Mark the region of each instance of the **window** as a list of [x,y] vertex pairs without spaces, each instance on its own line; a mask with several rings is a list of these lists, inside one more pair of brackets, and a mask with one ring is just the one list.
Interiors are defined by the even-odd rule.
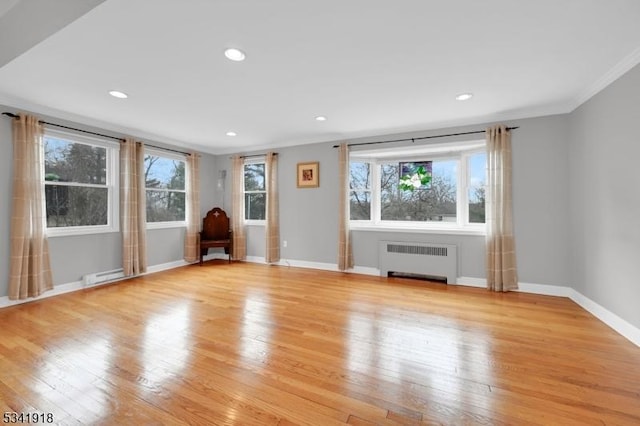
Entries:
[[245,220],[250,221],[264,221],[266,216],[266,194],[265,171],[265,163],[249,161],[244,164],[244,198]]
[[43,139],[46,218],[47,234],[52,235],[62,235],[79,233],[118,232],[116,163],[119,145],[96,139],[55,131],[47,130]]
[[[351,223],[354,228],[365,227],[424,229],[482,232],[484,228],[485,214],[486,155],[483,140],[451,144],[436,144],[419,147],[352,152],[350,162],[350,213]],[[409,182],[412,176],[414,185],[408,188],[400,183]]]
[[165,153],[157,153],[152,150],[146,150],[144,161],[144,176],[146,192],[146,206],[147,224],[154,228],[176,226],[184,226],[186,219],[185,162],[183,157],[175,156]]
[[468,189],[468,215],[470,223],[485,223],[485,199],[487,176],[486,152],[479,152],[471,155],[468,159],[469,180]]
[[366,162],[359,162],[355,161],[350,163],[350,214],[350,220],[371,220],[371,164]]
[[426,188],[419,188],[412,191],[400,189],[400,178],[405,175],[400,171],[399,162],[380,162],[380,194],[381,220],[386,221],[437,222],[457,222],[457,162],[452,160],[441,160],[439,161],[431,161],[432,169],[430,185]]

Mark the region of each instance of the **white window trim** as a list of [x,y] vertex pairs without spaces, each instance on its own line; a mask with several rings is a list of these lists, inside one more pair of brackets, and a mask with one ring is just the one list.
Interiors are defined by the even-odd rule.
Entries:
[[[266,219],[261,220],[251,219],[246,219],[245,216],[246,213],[245,208],[245,201],[246,199],[245,194],[250,193],[264,193],[266,198],[266,191],[267,193],[266,184],[267,186],[266,177],[266,157],[262,156],[246,158],[245,157],[243,165],[242,181],[243,203],[242,210],[243,212],[244,224],[248,226],[266,226]],[[265,191],[245,191],[244,178],[244,166],[248,164],[264,164],[265,168]],[[266,217],[266,210],[265,215]]]
[[[120,231],[119,224],[119,173],[118,166],[120,143],[100,138],[69,132],[47,128],[44,132],[45,137],[48,136],[53,138],[62,139],[70,142],[106,148],[107,156],[107,181],[106,185],[85,184],[73,183],[58,183],[67,186],[96,187],[102,188],[106,187],[108,192],[107,203],[108,214],[107,219],[107,225],[59,227],[47,227],[46,220],[46,214],[43,215],[44,227],[47,237],[57,237],[79,235],[85,235],[105,233],[116,233]],[[45,175],[44,152],[44,143],[42,143],[42,164],[40,165],[43,178]],[[43,205],[46,211],[46,198],[43,190]],[[43,187],[47,185],[46,181],[42,182]]]
[[[450,152],[442,152],[443,144],[433,145],[440,151],[436,153],[429,152],[429,145],[421,152],[412,147],[410,153],[404,153],[399,148],[393,155],[389,155],[389,150],[381,150],[382,155],[378,158],[375,151],[367,151],[360,155],[357,151],[352,153],[349,159],[350,162],[363,162],[371,164],[371,220],[350,220],[350,228],[357,231],[410,232],[461,235],[486,235],[486,223],[470,223],[468,214],[469,160],[472,155],[485,151],[484,141],[470,141],[466,142],[448,144],[454,149]],[[456,222],[419,222],[382,220],[380,216],[381,194],[379,172],[381,164],[405,161],[416,161],[425,157],[432,161],[443,160],[458,160],[457,172],[456,199]],[[352,190],[348,188],[349,195]]]
[[469,198],[470,176],[470,160],[473,155],[486,152],[485,148],[475,149],[462,152],[461,160],[461,164],[464,164],[459,173],[459,177],[463,180],[459,180],[464,184],[458,186],[462,192],[459,196],[461,197],[463,207],[461,212],[463,221],[462,221],[464,229],[476,230],[481,231],[486,235],[486,223],[471,223],[469,220]]
[[162,222],[146,222],[146,230],[166,229],[173,228],[185,228],[187,225],[186,221],[166,221]]
[[[144,155],[149,155],[181,161],[185,163],[185,190],[170,190],[159,188],[148,188],[156,191],[177,192],[185,193],[185,203],[186,201],[187,186],[189,183],[188,175],[191,171],[187,170],[188,166],[185,155],[165,151],[151,148],[144,146]],[[146,229],[150,230],[177,228],[186,228],[187,224],[186,219],[188,206],[185,206],[185,220],[179,221],[146,222]],[[145,183],[145,198],[146,196],[147,188]]]

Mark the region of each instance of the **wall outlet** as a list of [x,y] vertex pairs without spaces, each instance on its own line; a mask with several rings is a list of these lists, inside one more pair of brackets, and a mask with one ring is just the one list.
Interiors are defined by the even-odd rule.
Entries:
[[283,243],[283,247],[286,248],[288,244],[286,240],[284,240]]

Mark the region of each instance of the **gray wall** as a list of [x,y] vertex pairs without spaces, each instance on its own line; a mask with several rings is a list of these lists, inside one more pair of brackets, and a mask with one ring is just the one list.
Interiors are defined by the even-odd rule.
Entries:
[[573,112],[570,117],[571,128],[570,143],[570,212],[572,223],[571,229],[572,275],[574,288],[587,297],[613,312],[636,327],[640,328],[640,260],[640,174],[637,169],[640,156],[640,140],[637,127],[640,122],[640,67],[637,66]]
[[[50,237],[49,242],[54,285],[64,284],[80,280],[84,274],[112,270],[122,267],[121,256],[121,233],[99,233],[101,234]],[[0,212],[0,296],[6,296],[8,288],[11,199],[12,162],[11,120],[3,115],[0,119],[0,147],[6,155],[0,156],[0,201],[2,205]],[[180,260],[183,258],[184,228],[170,228],[147,230],[148,265],[153,266]],[[201,194],[201,217],[215,201],[214,184],[217,173],[215,166],[215,156],[202,153],[200,166]],[[56,118],[41,116],[45,120],[78,128],[120,136],[120,135]],[[0,111],[16,111],[12,107],[0,106]],[[151,141],[144,141],[154,145],[167,147],[167,145]]]
[[[518,252],[518,264],[521,282],[567,286],[571,284],[568,252],[568,237],[569,213],[567,180],[568,176],[568,117],[564,115],[514,121],[507,124],[521,127],[513,133],[515,235]],[[337,204],[338,200],[337,151],[332,148],[333,142],[276,149],[279,160],[280,214],[281,241],[288,241],[288,247],[280,249],[282,259],[337,264]],[[353,231],[354,259],[356,266],[378,268],[377,246],[380,240],[424,241],[457,244],[460,250],[459,277],[485,278],[483,236],[444,235],[395,232]],[[306,161],[320,161],[320,188],[299,190],[296,185],[296,163]],[[264,227],[252,226],[247,229],[248,256],[264,257]],[[400,134],[348,141],[353,142],[391,139],[484,129],[484,125]],[[229,156],[219,156],[216,162],[218,169],[230,169]],[[229,194],[231,178],[226,181],[226,205],[230,206]],[[440,138],[433,143],[445,141]]]
[[[640,191],[640,176],[635,167],[640,151],[635,125],[640,121],[640,68],[636,67],[583,105],[571,114],[513,121],[505,124],[521,127],[513,133],[515,231],[520,282],[573,286],[577,291],[640,328],[640,312],[638,308],[640,265],[636,258],[640,244]],[[279,148],[281,239],[288,241],[288,248],[282,248],[282,259],[335,264],[337,239],[337,154],[331,143]],[[52,265],[56,285],[77,280],[84,274],[120,267],[120,234],[98,234],[50,238]],[[357,266],[377,267],[377,242],[382,239],[421,240],[457,244],[460,249],[459,276],[484,278],[484,237],[387,232],[353,231],[355,261]],[[11,192],[11,120],[3,117],[0,121],[0,146],[6,154],[0,157],[0,270],[0,297],[7,294]],[[217,204],[230,211],[230,163],[228,155],[218,156],[203,155],[201,161],[201,214]],[[181,260],[184,229],[149,230],[149,265]],[[295,184],[296,164],[303,161],[320,161],[320,187],[316,189],[298,189]],[[252,226],[248,230],[248,255],[264,257],[264,227]],[[483,125],[408,134],[382,136],[378,139],[435,134],[481,129]],[[219,170],[227,170],[224,193],[216,188]]]
[[[336,207],[338,199],[336,189],[338,187],[336,150],[331,148],[332,144],[322,143],[275,149],[278,154],[278,176],[280,195],[280,230],[281,242],[287,240],[288,248],[281,247],[281,258],[323,263],[336,263],[335,247],[337,243],[337,220]],[[300,189],[296,187],[296,172],[297,162],[320,161],[320,188]],[[265,247],[264,226],[251,225],[247,227],[247,256],[264,257]],[[224,196],[224,205],[229,213],[231,209],[231,163],[229,154],[216,157],[216,166],[218,170],[228,170],[224,193],[218,191],[216,201],[222,206]],[[252,155],[253,151],[241,154]]]

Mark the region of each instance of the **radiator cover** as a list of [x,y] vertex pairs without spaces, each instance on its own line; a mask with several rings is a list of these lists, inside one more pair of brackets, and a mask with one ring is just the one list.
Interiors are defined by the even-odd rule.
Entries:
[[446,278],[447,283],[455,283],[457,278],[457,246],[453,245],[422,242],[379,241],[379,267],[381,276],[388,276],[390,272],[414,274],[436,277]]

